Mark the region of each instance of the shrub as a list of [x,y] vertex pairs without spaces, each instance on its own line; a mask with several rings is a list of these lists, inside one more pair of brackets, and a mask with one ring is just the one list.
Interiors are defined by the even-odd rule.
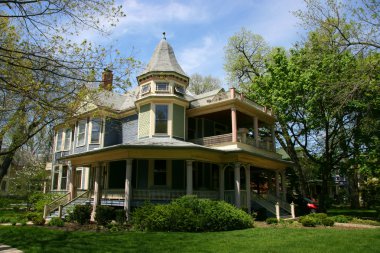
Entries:
[[36,216],[35,218],[34,216],[32,220],[33,224],[40,226],[44,225],[45,223],[45,219],[41,216]]
[[333,220],[330,218],[324,218],[326,219],[322,219],[322,224],[325,226],[333,226],[334,224],[334,220]]
[[100,225],[106,225],[112,221],[115,217],[115,215],[114,208],[109,206],[97,206],[96,210],[95,221]]
[[0,223],[9,223],[11,220],[9,217],[0,217]]
[[115,220],[117,224],[122,225],[126,222],[126,214],[125,210],[121,209],[116,209],[115,212]]
[[73,221],[77,222],[82,225],[90,222],[92,207],[89,205],[76,205],[72,213],[72,217],[71,215]]
[[12,226],[15,226],[17,224],[17,220],[15,219],[13,219],[10,221]]
[[303,226],[308,227],[315,227],[317,224],[317,222],[315,218],[308,216],[303,216],[302,218],[301,216],[300,222],[301,222]]
[[62,219],[58,217],[55,217],[51,218],[51,219],[48,224],[48,226],[53,226],[62,227],[64,226],[64,222],[63,219]]
[[223,201],[213,201],[206,199],[199,199],[195,196],[184,196],[167,205],[154,205],[148,204],[136,209],[132,214],[132,222],[135,228],[143,230],[162,231],[219,231],[239,229],[253,227],[253,221],[250,215],[242,211]]
[[270,218],[267,218],[266,221],[267,224],[278,224],[279,223],[277,219],[278,218],[272,218],[274,217]]
[[34,217],[38,217],[43,215],[42,214],[37,212],[29,212],[25,214],[25,218],[29,221],[32,221]]
[[334,222],[343,223],[349,223],[352,219],[353,218],[348,216],[342,215],[339,215],[335,216],[331,217],[331,218]]
[[360,224],[371,225],[376,226],[380,226],[380,222],[372,220],[366,220],[355,218],[353,218],[351,222],[353,223]]

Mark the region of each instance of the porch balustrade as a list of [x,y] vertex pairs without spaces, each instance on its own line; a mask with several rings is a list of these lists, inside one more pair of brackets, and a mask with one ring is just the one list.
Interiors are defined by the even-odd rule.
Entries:
[[[228,134],[219,135],[200,138],[188,140],[191,142],[199,145],[208,146],[212,146],[224,143],[232,142],[232,133],[228,133]],[[238,142],[253,146],[254,147],[270,151],[274,151],[272,138],[270,137],[265,137],[259,140],[258,145],[256,145],[256,139],[252,138],[249,138],[245,136],[244,137],[245,133],[239,133],[238,136]]]

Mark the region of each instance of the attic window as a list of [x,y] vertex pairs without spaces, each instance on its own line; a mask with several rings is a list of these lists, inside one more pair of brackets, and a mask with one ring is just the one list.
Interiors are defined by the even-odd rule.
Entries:
[[177,85],[175,87],[175,92],[183,95],[185,94],[185,88],[183,86]]
[[147,85],[143,85],[141,88],[141,93],[142,95],[146,94],[150,92],[150,87],[151,89],[150,84],[145,84]]
[[156,91],[159,92],[168,92],[169,90],[169,84],[167,83],[157,83],[156,86]]

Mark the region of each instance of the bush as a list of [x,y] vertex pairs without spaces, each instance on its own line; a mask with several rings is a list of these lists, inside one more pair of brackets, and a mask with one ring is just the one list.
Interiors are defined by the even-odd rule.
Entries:
[[334,222],[343,223],[349,223],[352,219],[353,218],[348,216],[342,215],[339,215],[335,216],[331,217],[331,218]]
[[51,219],[48,224],[48,226],[53,226],[62,227],[64,226],[64,222],[63,219],[62,219],[58,217],[55,217],[51,218]]
[[300,218],[300,222],[301,222],[303,226],[308,227],[315,227],[317,224],[317,220],[315,218],[308,216],[304,216]]
[[113,207],[107,206],[97,206],[96,210],[95,221],[100,225],[106,225],[112,221],[115,217],[115,212]]
[[324,218],[326,219],[322,219],[322,224],[325,226],[333,226],[334,224],[334,220],[333,220],[330,218]]
[[266,221],[267,224],[278,224],[279,223],[277,219],[278,218],[267,218]]
[[45,223],[45,219],[41,216],[36,216],[35,218],[34,216],[32,220],[33,224],[40,226],[44,225]]
[[222,231],[249,228],[253,226],[253,221],[250,215],[242,211],[223,201],[212,201],[208,199],[199,199],[195,196],[185,196],[173,201],[167,205],[154,205],[148,204],[136,209],[132,214],[132,222],[135,228],[142,230],[163,231]]
[[42,213],[34,212],[29,212],[25,214],[25,218],[29,221],[32,221],[34,217],[37,217],[42,216]]
[[0,217],[0,223],[7,223],[11,222],[11,218],[7,217]]
[[115,220],[117,224],[122,225],[126,222],[126,214],[125,210],[121,209],[116,209],[115,212]]
[[72,220],[82,225],[90,222],[92,207],[89,205],[76,205],[71,215]]

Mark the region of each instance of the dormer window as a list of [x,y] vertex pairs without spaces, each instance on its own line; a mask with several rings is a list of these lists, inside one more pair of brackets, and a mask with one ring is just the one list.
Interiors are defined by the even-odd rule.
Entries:
[[141,94],[144,95],[150,92],[151,88],[150,84],[146,84],[142,86],[141,89]]
[[178,94],[184,95],[185,93],[185,88],[183,86],[179,85],[175,85],[175,93]]
[[169,92],[169,84],[167,83],[157,83],[156,86],[156,91],[159,92]]

